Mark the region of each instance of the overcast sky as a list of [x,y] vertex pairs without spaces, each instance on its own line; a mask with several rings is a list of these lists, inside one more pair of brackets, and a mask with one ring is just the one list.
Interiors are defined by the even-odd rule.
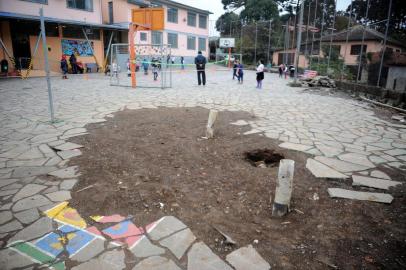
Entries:
[[[214,34],[215,29],[214,28],[214,23],[225,11],[221,2],[221,0],[174,0],[174,1],[198,8],[211,11],[211,12],[215,14],[210,15],[210,20],[211,22],[209,26],[210,34],[210,35]],[[345,10],[348,6],[350,4],[351,0],[337,0],[337,9],[340,10]],[[319,0],[317,1],[321,2],[324,0]]]

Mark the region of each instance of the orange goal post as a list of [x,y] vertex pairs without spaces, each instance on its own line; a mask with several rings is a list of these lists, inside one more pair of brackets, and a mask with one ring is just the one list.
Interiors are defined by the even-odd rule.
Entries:
[[130,60],[131,80],[131,84],[134,89],[136,86],[136,66],[135,59],[136,61],[135,44],[135,37],[137,31],[158,31],[164,29],[164,8],[138,8],[136,9],[132,9],[132,21],[129,27],[129,46]]

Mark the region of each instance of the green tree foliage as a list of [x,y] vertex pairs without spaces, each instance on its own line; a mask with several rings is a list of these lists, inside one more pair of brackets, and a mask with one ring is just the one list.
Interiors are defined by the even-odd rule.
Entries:
[[279,15],[279,13],[277,5],[274,0],[246,0],[246,2],[244,8],[241,12],[240,17],[242,19],[246,22],[261,21],[261,20],[268,21],[268,20],[277,18]]
[[[368,14],[366,18],[367,0],[353,0],[353,4],[352,8],[354,13],[358,14],[357,19],[359,23],[363,22],[374,23],[387,19],[388,10],[389,6],[389,0],[381,1],[383,0],[370,0],[370,6]],[[391,14],[390,18],[389,35],[392,37],[401,41],[406,41],[406,5],[405,0],[393,0]],[[383,22],[376,25],[377,30],[384,33],[386,24]],[[347,11],[348,13],[350,10],[350,6],[348,6]]]
[[222,36],[228,36],[232,34],[232,30],[236,28],[241,25],[240,21],[240,17],[236,14],[232,12],[226,12],[217,19],[216,24],[215,26],[217,31],[221,33]]

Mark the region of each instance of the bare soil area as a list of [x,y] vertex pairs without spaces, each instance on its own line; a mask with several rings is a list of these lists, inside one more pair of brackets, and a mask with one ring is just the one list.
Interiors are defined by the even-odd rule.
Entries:
[[[83,155],[72,159],[69,165],[79,165],[82,175],[72,194],[71,204],[84,216],[117,214],[134,216],[137,224],[144,226],[166,215],[175,215],[189,226],[198,238],[202,240],[223,258],[233,249],[252,244],[275,269],[327,269],[331,267],[339,269],[406,269],[406,202],[404,185],[390,192],[396,197],[391,205],[328,198],[327,187],[350,187],[350,182],[314,178],[305,167],[307,155],[277,147],[279,143],[260,134],[242,135],[250,127],[229,125],[236,120],[252,120],[251,116],[244,112],[220,112],[215,127],[216,137],[211,140],[203,140],[209,110],[201,108],[161,108],[156,109],[128,110],[117,113],[105,123],[87,125],[89,135],[73,138],[72,142],[84,145]],[[273,160],[264,166],[254,166],[256,161],[248,161],[246,153],[259,149],[269,149],[286,158],[295,160],[295,170],[292,212],[282,219],[272,218],[270,201],[274,194],[278,169]],[[232,247],[221,242],[223,238],[214,227],[231,236],[238,244]],[[387,173],[395,179],[405,179],[405,175],[382,168]],[[91,185],[86,191],[75,192]]]

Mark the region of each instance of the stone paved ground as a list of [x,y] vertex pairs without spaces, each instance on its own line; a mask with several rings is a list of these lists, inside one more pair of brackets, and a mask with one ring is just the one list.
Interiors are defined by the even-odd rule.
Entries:
[[[48,102],[45,79],[0,80],[0,235],[2,247],[0,251],[0,269],[26,268],[31,269],[37,264],[50,264],[56,269],[70,268],[64,262],[68,257],[76,263],[74,269],[122,269],[136,263],[135,269],[248,269],[269,269],[269,264],[250,246],[241,248],[228,255],[224,261],[218,257],[203,243],[198,240],[185,224],[173,217],[165,217],[144,230],[137,227],[131,218],[118,218],[116,225],[101,232],[87,225],[78,212],[63,203],[71,198],[70,191],[74,186],[80,173],[80,168],[66,166],[69,158],[79,155],[81,146],[66,142],[70,137],[86,134],[85,124],[102,122],[114,112],[124,109],[154,108],[158,106],[175,107],[192,107],[197,106],[233,111],[242,110],[257,115],[256,120],[248,123],[252,129],[246,134],[263,132],[267,137],[280,140],[282,147],[311,154],[306,166],[316,177],[329,178],[353,178],[353,184],[378,188],[374,194],[360,194],[351,190],[351,185],[346,189],[332,189],[328,191],[331,197],[347,197],[351,199],[363,199],[389,203],[393,198],[385,192],[388,187],[399,184],[400,179],[391,179],[384,173],[376,169],[377,165],[403,169],[406,164],[406,126],[389,123],[375,116],[369,106],[354,100],[303,93],[300,88],[288,88],[285,81],[267,73],[263,90],[255,90],[254,73],[247,71],[244,86],[230,80],[232,74],[220,71],[209,70],[207,87],[197,87],[194,73],[174,73],[173,89],[134,89],[109,86],[107,77],[95,74],[86,79],[72,76],[69,80],[52,79],[57,123],[49,124]],[[134,256],[132,262],[122,247],[126,245]],[[54,181],[44,180],[46,173],[56,177]]]

